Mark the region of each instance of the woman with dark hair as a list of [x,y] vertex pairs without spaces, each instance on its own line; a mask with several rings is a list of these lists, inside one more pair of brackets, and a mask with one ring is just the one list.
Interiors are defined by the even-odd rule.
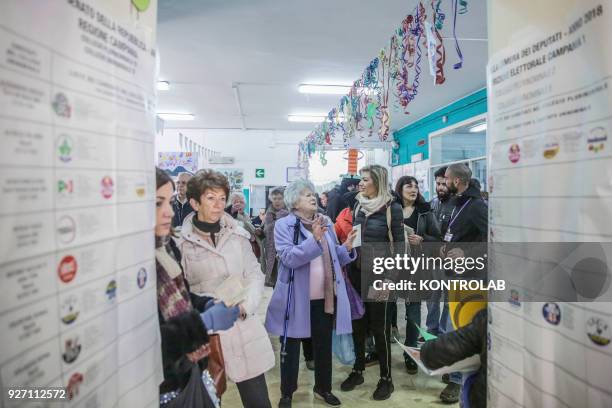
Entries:
[[[360,169],[361,180],[359,184],[359,193],[356,197],[357,202],[353,216],[353,226],[360,225],[362,242],[372,249],[376,244],[389,248],[389,243],[394,247],[404,244],[404,236],[402,226],[402,208],[395,200],[388,186],[388,170],[380,165],[371,165]],[[380,369],[380,379],[373,394],[373,400],[387,400],[394,390],[391,374],[390,317],[391,302],[384,293],[377,292],[375,300],[362,291],[362,298],[365,294],[370,301],[365,303],[365,315],[360,319],[353,320],[353,337],[356,357],[352,372],[341,385],[342,391],[350,391],[364,382],[363,372],[366,364],[365,344],[368,331],[373,332]],[[369,270],[360,270],[366,265],[372,265],[371,259],[354,262],[350,278],[356,289],[370,288],[373,281],[382,277]],[[360,256],[368,251],[358,248]]]
[[212,297],[217,302],[226,302],[232,304],[232,310],[237,310],[239,318],[233,327],[220,333],[219,337],[223,352],[225,368],[228,378],[236,384],[244,407],[249,408],[270,408],[271,404],[269,400],[264,373],[274,366],[275,358],[271,343],[263,324],[256,314],[263,295],[264,279],[259,263],[252,250],[249,233],[239,225],[237,221],[225,212],[230,186],[226,176],[218,172],[210,170],[200,170],[190,180],[187,186],[187,196],[194,212],[187,216],[182,227],[180,248],[183,255],[183,267],[193,295],[199,297]]
[[[402,206],[404,229],[406,240],[409,244],[410,254],[415,255],[423,253],[422,242],[436,242],[441,241],[441,233],[435,216],[429,204],[420,193],[417,179],[411,176],[403,176],[398,180],[395,190],[396,198]],[[406,312],[406,333],[405,346],[416,347],[419,332],[417,326],[421,326],[421,301],[411,301],[407,299],[405,304]],[[418,370],[415,362],[404,353],[405,366],[409,374],[416,374]]]
[[165,380],[160,384],[160,407],[181,407],[197,405],[208,408],[219,406],[214,390],[214,385],[207,371],[202,371],[207,367],[208,345],[208,330],[225,330],[231,328],[238,316],[238,311],[227,307],[222,303],[210,304],[202,314],[193,305],[190,299],[188,287],[180,264],[181,255],[171,235],[171,225],[174,214],[171,201],[175,190],[173,180],[163,171],[156,168],[156,224],[155,228],[157,289],[158,312],[162,346],[162,360]]

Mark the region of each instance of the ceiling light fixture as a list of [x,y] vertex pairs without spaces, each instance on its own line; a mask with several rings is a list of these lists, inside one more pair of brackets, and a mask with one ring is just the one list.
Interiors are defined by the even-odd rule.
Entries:
[[162,91],[168,91],[170,88],[170,83],[167,81],[158,81],[157,84],[157,90]]
[[343,95],[347,94],[350,90],[352,86],[342,85],[319,85],[305,84],[301,84],[298,88],[299,93],[312,94],[316,94],[339,95]]
[[327,117],[324,115],[288,115],[288,121],[291,122],[312,123],[318,123],[323,121]]
[[470,133],[478,133],[486,130],[487,128],[487,124],[486,122],[482,122],[482,123],[477,124],[468,129]]
[[164,120],[171,121],[190,121],[195,119],[195,116],[193,114],[185,113],[157,113],[157,116]]
[[[328,115],[324,114],[316,114],[312,115],[306,114],[296,114],[294,115],[288,115],[288,121],[291,122],[314,123],[319,123],[324,121],[328,119]],[[341,114],[337,116],[340,121],[344,121],[344,116],[345,115]]]

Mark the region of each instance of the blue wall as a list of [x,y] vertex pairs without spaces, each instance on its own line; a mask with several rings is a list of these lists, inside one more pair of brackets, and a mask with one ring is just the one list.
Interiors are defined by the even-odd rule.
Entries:
[[[473,117],[487,112],[487,105],[486,88],[482,89],[459,100],[413,123],[399,130],[394,133],[394,138],[400,145],[399,149],[393,151],[395,154],[399,154],[399,162],[395,160],[394,165],[399,165],[410,163],[411,155],[419,153],[423,153],[423,159],[429,159],[429,134],[436,131]],[[447,115],[447,122],[443,124],[442,117]],[[426,141],[422,146],[418,146],[420,140]]]

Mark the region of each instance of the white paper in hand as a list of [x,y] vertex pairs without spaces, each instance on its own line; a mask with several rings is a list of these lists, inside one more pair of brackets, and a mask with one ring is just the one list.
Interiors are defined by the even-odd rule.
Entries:
[[240,303],[246,299],[246,290],[242,284],[242,282],[240,278],[236,276],[230,276],[215,290],[214,294],[216,299],[218,299],[224,302],[226,306],[231,307],[236,305]]
[[478,370],[480,366],[480,356],[476,354],[465,359],[458,361],[451,365],[439,368],[440,369],[432,370],[428,369],[423,363],[420,357],[420,350],[416,348],[405,346],[396,338],[395,339],[396,343],[406,352],[411,359],[413,359],[420,369],[429,376],[448,374],[455,372],[468,373]]
[[353,226],[352,231],[357,231],[355,238],[353,241],[353,248],[355,248],[360,247],[362,243],[361,240],[361,224],[360,224]]

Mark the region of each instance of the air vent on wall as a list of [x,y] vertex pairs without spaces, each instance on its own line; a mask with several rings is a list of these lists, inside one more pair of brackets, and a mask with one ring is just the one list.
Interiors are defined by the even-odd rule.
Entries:
[[233,157],[225,156],[214,156],[209,158],[209,164],[234,164],[235,160],[235,158]]

